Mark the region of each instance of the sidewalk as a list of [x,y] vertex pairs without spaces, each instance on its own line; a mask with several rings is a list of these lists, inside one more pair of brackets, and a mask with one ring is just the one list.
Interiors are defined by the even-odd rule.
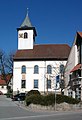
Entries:
[[48,111],[47,112],[49,111],[56,112],[60,111],[60,112],[63,111],[82,111],[82,110],[81,106],[80,108],[78,104],[76,108],[76,106],[73,106],[72,110],[70,107],[69,109],[69,104],[65,103],[60,104],[56,105],[56,111],[54,109],[54,107],[50,106],[46,106],[36,105],[32,104],[28,106],[26,106],[24,101],[12,101],[12,99],[10,98],[6,98],[6,100],[8,100],[12,102],[14,104],[15,104],[20,107],[27,110],[34,111],[44,111],[42,112],[46,111],[44,112]]

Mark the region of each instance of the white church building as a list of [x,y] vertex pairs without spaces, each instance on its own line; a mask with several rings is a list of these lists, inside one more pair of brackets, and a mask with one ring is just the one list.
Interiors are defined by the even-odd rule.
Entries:
[[65,67],[70,51],[70,46],[66,44],[35,44],[35,38],[37,35],[36,28],[32,26],[32,25],[28,16],[27,14],[23,22],[19,28],[17,28],[18,36],[18,49],[15,54],[14,58],[13,67],[13,94],[16,94],[19,89],[19,92],[26,92],[26,93],[31,90],[37,90],[41,92],[43,94],[49,92],[54,92],[55,88],[56,90],[59,94],[61,90],[60,85],[60,79],[63,79],[64,65]]

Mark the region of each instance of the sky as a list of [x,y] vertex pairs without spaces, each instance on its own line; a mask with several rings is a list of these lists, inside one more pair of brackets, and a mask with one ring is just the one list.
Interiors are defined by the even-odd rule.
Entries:
[[68,44],[70,47],[72,44],[77,31],[82,31],[82,0],[0,0],[0,49],[8,53],[14,50],[17,50],[18,46],[17,32],[17,28],[19,28],[23,21],[27,13],[27,8],[29,8],[28,11],[28,15],[31,21],[32,25],[36,28],[37,34],[36,40],[36,44]]

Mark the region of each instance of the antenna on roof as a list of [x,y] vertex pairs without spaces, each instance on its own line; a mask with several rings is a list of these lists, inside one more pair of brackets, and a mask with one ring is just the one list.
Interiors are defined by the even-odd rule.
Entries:
[[27,17],[28,15],[28,9],[30,8],[27,8]]

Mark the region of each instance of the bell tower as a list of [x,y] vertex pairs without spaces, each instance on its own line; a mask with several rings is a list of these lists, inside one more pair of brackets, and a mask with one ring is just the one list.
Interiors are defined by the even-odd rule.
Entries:
[[28,14],[27,14],[23,22],[19,28],[17,28],[18,34],[18,50],[32,49],[33,49],[34,41],[35,43],[35,38],[37,35],[35,27],[33,27],[28,16]]

